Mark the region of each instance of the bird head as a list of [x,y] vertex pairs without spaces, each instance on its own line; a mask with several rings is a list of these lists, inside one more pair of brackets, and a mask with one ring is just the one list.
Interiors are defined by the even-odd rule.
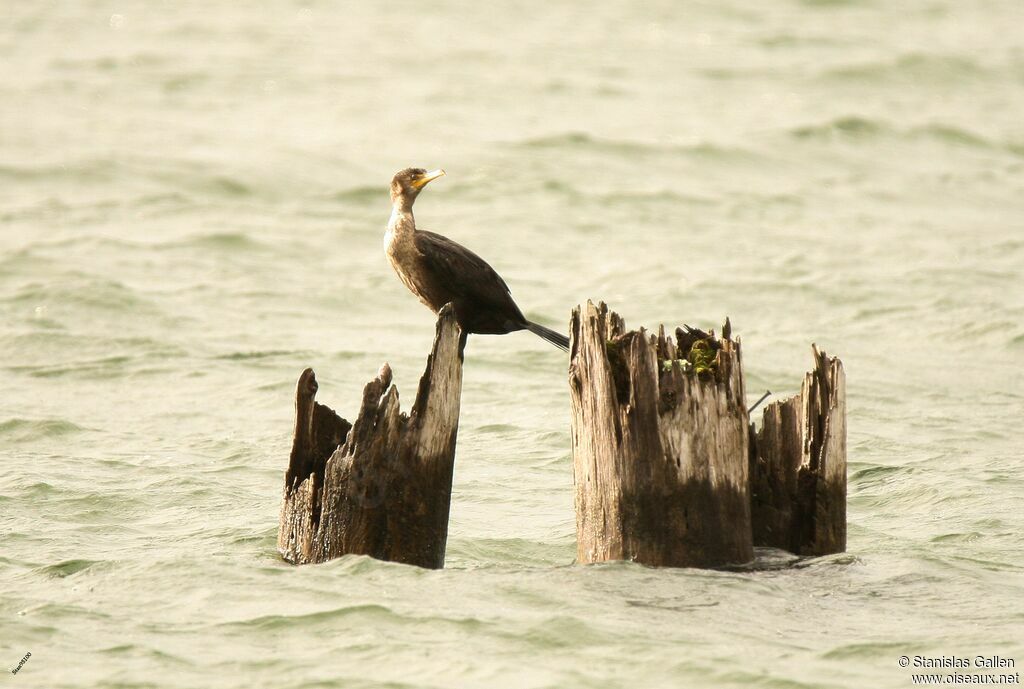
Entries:
[[433,180],[445,174],[444,170],[440,169],[430,171],[420,168],[407,168],[397,173],[393,178],[391,185],[391,198],[393,203],[403,199],[410,206],[424,186]]

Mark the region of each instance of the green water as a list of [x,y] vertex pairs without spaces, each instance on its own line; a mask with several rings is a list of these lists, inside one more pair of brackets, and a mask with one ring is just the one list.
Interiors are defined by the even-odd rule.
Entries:
[[[13,687],[911,687],[898,657],[1002,655],[1024,664],[1024,476],[1019,425],[1024,404],[1024,11],[1019,1],[768,0],[761,2],[544,3],[80,2],[4,3],[0,14],[0,439],[0,665],[21,670],[3,681]],[[589,298],[605,300],[633,326],[718,325],[727,314],[743,341],[749,394],[796,392],[814,342],[845,361],[849,399],[849,553],[751,574],[645,568],[633,565],[575,566],[566,356],[528,333],[471,339],[468,350],[446,569],[434,573],[355,557],[298,569],[281,563],[274,546],[296,378],[306,365],[317,370],[321,400],[352,418],[362,386],[387,359],[409,405],[433,335],[434,319],[396,280],[381,251],[390,175],[408,165],[447,169],[417,201],[417,221],[478,251],[503,274],[527,317],[566,331],[570,308]]]

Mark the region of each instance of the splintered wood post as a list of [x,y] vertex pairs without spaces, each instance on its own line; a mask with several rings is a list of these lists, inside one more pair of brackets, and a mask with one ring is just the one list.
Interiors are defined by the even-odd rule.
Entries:
[[353,425],[313,399],[318,389],[313,370],[307,369],[301,374],[296,394],[296,426],[289,466],[286,474],[277,548],[285,559],[296,564],[321,562],[347,554],[364,554],[379,559],[433,568],[443,568],[446,543],[462,381],[461,332],[450,304],[439,313],[435,338],[411,413],[400,413],[398,389],[391,384],[392,371],[385,362],[376,378],[365,386],[358,416]]
[[572,311],[570,380],[578,562],[589,563],[610,560],[629,560],[655,566],[715,566],[744,563],[752,559],[748,470],[749,436],[739,342],[730,339],[727,325],[721,339],[699,331],[678,329],[674,340],[661,329],[657,337],[641,331],[626,332],[624,321],[603,303],[596,307],[590,302]]
[[846,506],[847,484],[845,375],[842,362],[811,345],[815,362],[814,369],[806,374],[800,393],[786,400],[771,403],[764,409],[761,428],[755,435],[751,426],[751,504],[754,545],[781,548],[800,555],[820,555],[842,552],[846,549]]

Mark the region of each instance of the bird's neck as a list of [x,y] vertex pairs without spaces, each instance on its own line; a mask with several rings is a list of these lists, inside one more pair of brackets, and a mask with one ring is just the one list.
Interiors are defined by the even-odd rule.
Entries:
[[388,225],[388,233],[399,236],[412,235],[416,229],[414,218],[411,205],[407,205],[397,200],[393,205],[392,213]]

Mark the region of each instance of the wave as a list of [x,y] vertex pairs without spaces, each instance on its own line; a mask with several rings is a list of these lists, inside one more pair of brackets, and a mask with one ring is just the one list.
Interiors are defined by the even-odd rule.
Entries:
[[975,531],[963,533],[954,533],[942,534],[929,539],[932,543],[969,543],[983,538],[983,534]]
[[583,646],[616,643],[621,640],[616,634],[605,631],[586,620],[576,616],[558,615],[549,617],[537,624],[533,625],[523,633],[514,634],[515,638],[526,642],[537,648],[552,649],[578,648]]
[[50,61],[50,66],[57,70],[69,70],[80,69],[86,71],[114,71],[119,69],[173,65],[176,61],[173,56],[149,52],[140,52],[132,54],[128,54],[118,57],[110,56],[82,58],[61,57]]
[[857,116],[844,116],[816,124],[797,127],[788,131],[794,137],[802,139],[814,139],[838,137],[861,138],[878,135],[889,130],[888,125],[882,121],[869,119]]
[[999,146],[979,135],[959,127],[941,124],[933,124],[909,129],[907,134],[976,148],[996,148]]
[[332,622],[352,616],[359,616],[368,617],[379,623],[389,619],[403,619],[389,608],[378,604],[363,604],[342,607],[318,612],[292,615],[282,614],[265,615],[247,619],[223,623],[218,626],[231,628],[235,627],[254,628],[265,630],[275,630],[296,627],[305,627],[323,622]]
[[862,488],[867,485],[876,484],[886,484],[893,476],[909,472],[910,468],[903,466],[873,466],[853,472],[849,477],[850,483],[857,484]]
[[183,239],[156,246],[161,249],[195,248],[236,253],[244,251],[254,252],[259,251],[275,251],[271,246],[254,238],[250,235],[243,232],[216,232],[193,235]]
[[301,614],[274,614],[217,624],[222,628],[235,628],[267,630],[281,630],[295,628],[304,629],[321,625],[326,625],[334,628],[337,623],[353,618],[358,618],[358,624],[369,627],[390,625],[435,625],[439,624],[452,625],[473,631],[483,627],[486,623],[474,617],[461,617],[457,618],[434,615],[408,615],[399,613],[384,605],[373,603],[366,603]]
[[630,206],[634,204],[671,203],[675,205],[682,205],[700,208],[706,208],[719,205],[719,202],[710,197],[684,193],[676,189],[663,189],[655,191],[615,191],[602,194],[593,194],[589,195],[596,202],[613,206]]
[[318,353],[311,350],[252,350],[250,351],[238,351],[211,357],[216,360],[243,361],[284,357],[310,359],[318,355]]
[[[128,211],[134,211],[139,218],[149,218],[181,213],[196,206],[191,196],[177,191],[162,193],[142,193],[132,198],[127,192],[115,199],[108,199],[92,202],[66,202],[58,198],[44,198],[35,203],[6,210],[0,213],[0,222],[30,222],[36,220],[51,220],[57,213],[69,222],[88,224],[104,221]],[[108,237],[82,236],[51,242],[39,242],[44,246],[86,241],[132,244],[128,242]],[[141,242],[135,242],[135,246],[148,246]],[[125,185],[118,184],[118,188],[124,189]],[[44,184],[51,186],[52,179]]]
[[141,296],[139,292],[118,281],[75,272],[64,275],[66,280],[59,284],[36,282],[25,285],[5,302],[13,304],[27,304],[31,305],[50,303],[81,306],[104,310],[132,312],[136,314],[143,313],[151,313],[155,310],[152,304]]
[[54,578],[65,578],[86,570],[95,565],[99,564],[104,561],[98,561],[83,559],[74,559],[38,568],[35,572],[44,576]]
[[364,185],[341,190],[324,196],[326,200],[350,203],[378,203],[386,200],[388,192],[383,185]]
[[472,539],[453,539],[448,545],[448,558],[453,563],[475,568],[498,563],[503,567],[513,564],[517,567],[543,567],[564,565],[572,560],[575,555],[575,539],[562,539],[563,543],[544,542],[518,538],[474,538]]
[[132,361],[134,357],[124,356],[114,356],[84,361],[77,361],[55,365],[27,366],[15,366],[8,369],[15,372],[24,373],[35,378],[57,378],[70,375],[101,379],[122,377],[126,372],[126,364]]
[[799,0],[802,5],[813,7],[837,7],[858,6],[867,4],[868,0]]
[[65,376],[89,379],[111,379],[134,375],[167,372],[179,366],[176,361],[188,355],[187,350],[166,342],[144,337],[126,338],[78,335],[68,332],[51,330],[39,331],[0,336],[0,345],[3,349],[18,352],[17,362],[0,368],[7,371],[36,378],[57,378]]
[[576,146],[587,146],[594,143],[594,139],[587,134],[580,132],[568,132],[564,133],[532,138],[517,142],[513,145],[520,148],[556,148]]
[[266,189],[257,190],[253,182],[245,181],[234,175],[223,172],[211,172],[209,166],[189,161],[140,161],[134,164],[125,165],[125,170],[132,174],[141,173],[164,188],[169,187],[209,196],[231,199],[251,198],[262,194]]
[[[243,232],[212,232],[192,235],[172,240],[155,243],[103,236],[78,236],[47,240],[35,240],[23,246],[16,252],[0,260],[0,273],[13,271],[25,267],[39,270],[43,261],[52,273],[57,263],[38,256],[34,252],[73,249],[84,249],[93,254],[104,251],[114,254],[133,253],[143,253],[150,254],[156,251],[193,248],[234,252],[249,251],[279,251]],[[85,279],[96,279],[94,275],[80,272],[67,272],[67,276]],[[140,197],[139,204],[147,204],[156,197]],[[124,288],[122,284],[109,281],[116,288]],[[174,195],[160,198],[181,198]]]
[[497,423],[492,423],[479,426],[475,429],[477,433],[484,434],[494,434],[499,436],[503,436],[520,432],[522,430],[520,426],[511,424]]
[[50,438],[62,438],[91,430],[64,419],[36,419],[12,418],[0,423],[0,436],[8,441],[18,443],[38,441],[41,437]]
[[1014,142],[992,140],[980,134],[959,126],[938,122],[903,128],[897,127],[885,120],[854,115],[846,115],[813,124],[804,125],[786,130],[789,137],[806,140],[840,140],[859,141],[876,140],[928,141],[965,148],[1008,153],[1018,157],[1024,155],[1024,147]]
[[904,131],[907,137],[913,139],[925,139],[966,148],[1000,152],[1012,155],[1016,157],[1024,157],[1024,146],[1011,141],[1002,141],[990,139],[964,128],[941,123],[933,123],[927,125],[910,128]]
[[57,181],[65,181],[71,179],[88,179],[92,181],[110,181],[117,165],[113,159],[94,158],[81,160],[75,163],[31,164],[16,165],[0,164],[0,180],[18,181],[22,180],[46,182],[51,185]]
[[[195,662],[185,657],[176,655],[154,648],[145,645],[133,643],[127,643],[98,649],[94,652],[110,656],[116,656],[123,662],[126,656],[164,661],[168,661],[181,666],[194,666]],[[139,687],[133,683],[133,687]]]
[[911,53],[891,60],[870,62],[830,68],[817,75],[818,80],[846,83],[853,81],[872,83],[892,81],[920,84],[945,85],[988,76],[990,72],[971,59],[962,57],[917,53]]
[[894,658],[898,657],[902,651],[906,651],[906,644],[902,642],[868,642],[846,644],[836,647],[823,654],[823,658],[831,660],[848,660],[861,658],[870,659],[890,656]]
[[753,152],[745,149],[720,145],[707,142],[698,142],[691,144],[659,143],[597,138],[582,132],[566,132],[540,137],[527,139],[509,144],[517,148],[528,149],[585,149],[597,152],[638,155],[684,155],[703,158],[731,159],[736,158],[757,158]]
[[117,187],[122,190],[117,200],[108,202],[119,207],[125,189],[139,189],[139,198],[149,202],[197,195],[228,200],[248,199],[259,196],[275,196],[281,182],[280,178],[260,179],[242,177],[229,161],[222,163],[180,158],[137,155],[125,155],[114,157],[92,157],[56,162],[9,164],[0,165],[0,181],[42,183],[52,188],[56,182],[76,183],[93,187]]
[[164,92],[169,93],[174,93],[187,90],[195,87],[208,85],[211,81],[210,75],[194,71],[189,72],[181,72],[168,75],[162,79],[161,86]]
[[[86,235],[66,237],[55,239],[36,239],[24,245],[15,253],[0,261],[0,271],[22,267],[22,263],[36,262],[47,261],[47,267],[52,273],[58,262],[38,256],[36,252],[70,249],[86,249],[93,253],[100,251],[108,251],[115,254],[130,251],[148,251],[151,245],[141,242],[105,236]],[[88,273],[72,272],[67,274],[77,277],[89,277]]]

